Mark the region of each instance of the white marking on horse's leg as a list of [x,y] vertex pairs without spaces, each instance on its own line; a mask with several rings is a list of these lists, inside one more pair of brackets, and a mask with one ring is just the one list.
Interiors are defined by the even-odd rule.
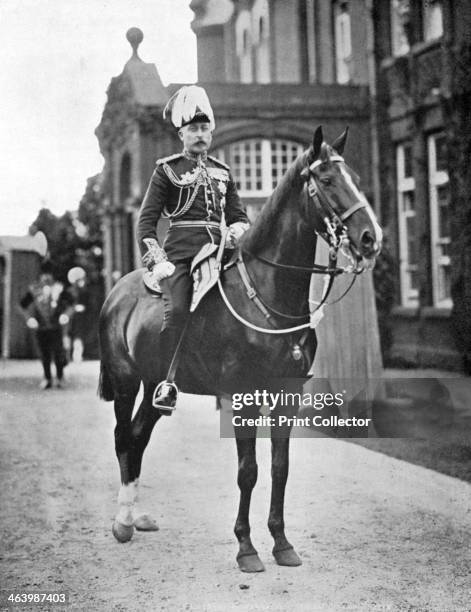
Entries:
[[147,513],[141,506],[139,492],[139,481],[137,478],[135,482],[136,491],[136,495],[134,505],[134,510],[133,514],[135,519],[139,517],[139,516],[146,515]]
[[134,520],[133,516],[134,512],[134,507],[137,496],[137,480],[121,486],[118,495],[118,512],[115,519],[120,523],[127,526],[133,525]]

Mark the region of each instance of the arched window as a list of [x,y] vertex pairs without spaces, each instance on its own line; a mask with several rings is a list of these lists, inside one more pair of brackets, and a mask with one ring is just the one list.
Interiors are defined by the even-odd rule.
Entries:
[[345,84],[350,82],[352,76],[351,71],[352,48],[351,37],[351,22],[349,8],[349,2],[345,0],[339,0],[334,2],[334,21],[335,43],[336,67],[336,79],[338,84]]
[[271,194],[283,175],[296,158],[302,153],[305,147],[301,144],[292,141],[277,139],[271,141],[266,139],[248,139],[229,144],[215,151],[214,155],[229,164],[233,176],[242,197],[266,197]]
[[249,83],[253,82],[252,60],[252,47],[251,24],[249,11],[244,10],[239,13],[235,26],[236,34],[236,50],[239,61],[240,75],[240,81],[243,83]]
[[255,80],[259,83],[266,83],[270,82],[270,64],[269,41],[269,13],[267,0],[256,0],[252,8],[252,23],[253,41],[255,53]]

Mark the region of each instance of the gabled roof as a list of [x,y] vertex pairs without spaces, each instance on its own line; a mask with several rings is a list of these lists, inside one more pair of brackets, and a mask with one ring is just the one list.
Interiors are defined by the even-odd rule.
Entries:
[[148,106],[164,106],[167,102],[169,97],[156,68],[155,64],[145,62],[135,54],[126,64],[122,74],[128,76],[130,80],[135,100],[139,105]]

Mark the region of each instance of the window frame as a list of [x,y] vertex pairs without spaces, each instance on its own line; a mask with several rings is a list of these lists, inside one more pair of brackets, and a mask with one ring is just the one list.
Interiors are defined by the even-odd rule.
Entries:
[[[342,85],[346,85],[352,82],[352,58],[353,52],[350,4],[349,0],[334,0],[332,4],[332,18],[334,45],[335,79],[336,83]],[[339,36],[339,33],[342,28],[342,22],[346,19],[338,19],[345,15],[348,17],[348,27],[344,32],[348,32],[348,37]],[[342,12],[342,6],[346,4],[347,10]],[[348,46],[349,53],[344,52],[341,54]]]
[[415,179],[411,172],[411,176],[406,176],[405,169],[405,155],[406,147],[412,147],[412,142],[404,142],[396,146],[396,182],[397,196],[396,201],[398,225],[398,235],[400,279],[400,285],[401,305],[405,307],[418,307],[419,293],[418,289],[413,287],[412,278],[412,274],[418,272],[418,265],[409,263],[409,240],[407,222],[410,218],[416,218],[416,208],[405,210],[406,194],[413,192],[415,202]]
[[410,46],[405,29],[403,25],[403,18],[400,13],[402,3],[401,0],[391,0],[390,5],[390,25],[391,47],[391,55],[394,57],[400,57],[408,54],[410,50]]
[[[424,42],[434,41],[439,39],[444,35],[443,12],[443,0],[422,0],[421,4],[422,38]],[[430,18],[433,10],[430,5],[437,5],[439,8],[440,20],[438,33],[434,31],[435,24],[433,22]]]
[[[264,138],[248,138],[232,142],[213,151],[213,155],[230,166],[231,172],[238,189],[241,198],[265,198],[271,195],[281,177],[296,158],[305,150],[306,146],[298,141],[276,138],[271,140]],[[256,145],[260,143],[260,168],[256,166]],[[247,151],[245,146],[249,145],[250,151],[249,155],[250,161],[248,166],[245,158]],[[245,180],[241,174],[250,166],[250,176],[245,175]],[[239,163],[234,159],[237,153],[240,158]],[[249,188],[250,183],[255,184],[255,188]],[[257,188],[258,179],[262,187]],[[283,146],[287,146],[284,152]],[[258,176],[256,170],[260,170]]]
[[[270,30],[269,7],[267,0],[256,0],[252,8],[251,14],[252,34],[252,45],[254,53],[255,71],[253,77],[253,81],[262,84],[271,82],[270,49]],[[261,31],[260,24],[263,23],[263,31]]]
[[254,75],[252,55],[253,45],[251,14],[248,10],[243,10],[238,15],[235,26],[236,40],[236,52],[238,60],[240,80],[241,83],[254,83]]
[[[429,209],[430,211],[430,243],[432,275],[433,305],[440,308],[452,308],[452,300],[451,295],[442,296],[442,289],[444,284],[441,272],[442,268],[448,268],[449,273],[451,263],[450,256],[442,252],[443,248],[451,243],[451,236],[440,236],[440,220],[439,199],[438,195],[440,187],[449,186],[449,176],[447,170],[437,170],[437,153],[436,144],[438,139],[446,136],[442,131],[428,136],[427,142],[428,158]],[[450,203],[448,198],[448,208]]]

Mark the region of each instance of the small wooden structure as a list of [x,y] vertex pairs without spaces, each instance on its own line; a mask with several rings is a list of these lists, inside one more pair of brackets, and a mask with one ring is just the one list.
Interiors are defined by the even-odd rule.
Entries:
[[39,275],[41,261],[47,251],[47,242],[43,233],[39,232],[33,236],[0,236],[0,326],[1,354],[3,358],[29,358],[35,356],[35,352],[33,340],[25,324],[25,319],[19,304],[21,297],[27,292],[29,285],[37,279]]
[[[337,277],[324,309],[324,317],[316,328],[318,346],[311,373],[314,377],[306,384],[306,390],[312,393],[321,391],[338,392],[346,391],[345,396],[347,402],[341,411],[343,416],[357,416],[365,410],[370,413],[372,400],[384,397],[384,386],[382,382],[383,368],[381,352],[372,271],[365,271],[357,277],[353,285],[349,288],[353,278],[351,274]],[[314,277],[311,286],[311,299],[319,301],[322,292],[323,280],[321,276]],[[328,256],[327,247],[319,240],[315,263],[326,264]],[[348,262],[339,256],[339,265],[344,265]]]

